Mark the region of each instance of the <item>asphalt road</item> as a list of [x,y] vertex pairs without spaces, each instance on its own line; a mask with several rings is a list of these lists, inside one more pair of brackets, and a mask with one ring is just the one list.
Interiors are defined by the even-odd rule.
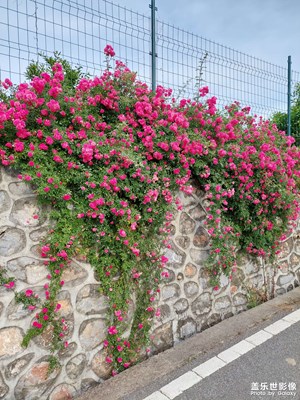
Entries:
[[214,373],[186,391],[175,399],[178,400],[249,400],[260,399],[268,400],[273,399],[280,400],[291,399],[300,400],[300,322],[298,322],[259,346]]
[[[228,350],[250,336],[270,327],[273,323],[278,322],[295,311],[299,318],[300,302],[300,287],[264,304],[228,319],[178,344],[174,347],[147,360],[133,367],[78,396],[75,400],[142,400],[156,393],[154,400],[162,399],[167,400],[161,391],[165,385],[173,385],[173,381],[202,364]],[[187,385],[188,389],[177,395],[176,400],[246,400],[259,399],[268,400],[272,398],[278,400],[294,399],[300,400],[300,322],[298,318],[295,323],[269,339],[200,381],[195,386]]]

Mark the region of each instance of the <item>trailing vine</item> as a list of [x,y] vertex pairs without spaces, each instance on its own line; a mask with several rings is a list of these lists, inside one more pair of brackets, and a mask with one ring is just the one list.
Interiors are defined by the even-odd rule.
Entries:
[[[49,271],[44,299],[38,299],[30,289],[16,296],[36,314],[33,324],[28,331],[23,344],[27,346],[31,338],[40,334],[50,325],[53,335],[53,353],[68,343],[65,339],[67,325],[59,313],[60,305],[56,298],[64,283],[61,275],[69,267],[74,257],[81,257],[93,266],[109,306],[107,321],[107,338],[103,344],[107,351],[106,361],[112,365],[113,375],[137,361],[140,353],[145,351],[153,318],[160,314],[154,305],[159,293],[159,284],[167,274],[166,267],[168,260],[162,253],[167,246],[173,207],[181,208],[176,192],[192,193],[190,178],[197,179],[201,187],[205,189],[207,201],[207,229],[212,239],[210,256],[206,267],[211,270],[212,285],[217,286],[220,274],[230,275],[237,262],[237,250],[265,257],[274,257],[291,220],[296,220],[299,210],[297,180],[299,176],[299,151],[293,144],[293,140],[267,121],[251,117],[247,108],[242,109],[235,103],[223,111],[217,111],[215,97],[204,99],[208,92],[206,87],[200,89],[197,101],[183,99],[178,103],[171,99],[171,91],[158,86],[155,94],[144,84],[119,60],[112,70],[109,63],[115,52],[109,44],[105,49],[107,68],[100,77],[83,76],[80,69],[74,69],[57,55],[53,58],[47,58],[44,65],[32,64],[27,71],[30,82],[14,87],[8,79],[4,81],[0,105],[0,159],[4,167],[11,166],[20,171],[19,178],[34,185],[38,199],[43,204],[51,205],[50,219],[56,222],[41,247],[41,254]],[[15,280],[0,275],[1,283],[13,290]],[[129,306],[134,303],[133,316],[129,316]]]

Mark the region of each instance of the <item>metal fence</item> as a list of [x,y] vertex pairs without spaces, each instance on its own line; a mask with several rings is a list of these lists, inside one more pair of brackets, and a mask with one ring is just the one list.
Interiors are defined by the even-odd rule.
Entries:
[[[118,59],[124,61],[130,69],[138,72],[139,79],[151,84],[151,17],[139,13],[105,0],[0,0],[0,80],[9,77],[16,83],[24,80],[24,72],[29,62],[38,59],[41,53],[50,55],[57,51],[74,65],[80,65],[92,75],[99,74],[104,65],[103,49],[108,42],[114,47]],[[235,100],[240,101],[242,105],[250,105],[253,112],[266,117],[277,111],[287,112],[287,68],[272,64],[214,42],[164,22],[156,20],[156,69],[157,83],[173,89],[175,98],[182,97],[194,97],[200,85],[209,85],[211,95],[217,96],[220,105],[225,105]],[[292,71],[292,88],[300,79],[300,74]]]

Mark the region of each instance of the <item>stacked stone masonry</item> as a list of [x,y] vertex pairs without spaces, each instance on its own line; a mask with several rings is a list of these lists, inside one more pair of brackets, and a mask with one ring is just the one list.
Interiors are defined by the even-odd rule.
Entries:
[[[159,303],[161,315],[153,327],[151,353],[156,353],[170,347],[175,343],[207,328],[222,320],[247,309],[247,304],[252,297],[258,301],[262,297],[267,298],[290,291],[299,284],[300,274],[300,241],[296,231],[288,237],[275,266],[265,265],[262,260],[244,259],[242,264],[234,274],[231,283],[226,277],[222,277],[220,289],[214,292],[209,285],[209,278],[203,266],[209,252],[210,241],[203,222],[205,218],[205,201],[203,193],[197,190],[190,196],[181,195],[183,210],[177,213],[173,222],[171,247],[167,250],[169,277],[161,287]],[[33,318],[32,313],[15,302],[13,291],[0,286],[0,399],[30,400],[39,398],[53,400],[72,399],[78,394],[109,377],[111,371],[105,361],[105,355],[102,344],[105,337],[105,325],[106,305],[105,298],[99,294],[99,284],[90,265],[79,260],[74,260],[70,268],[64,272],[65,285],[59,295],[59,301],[62,306],[60,312],[67,322],[69,329],[68,339],[69,345],[60,355],[61,366],[49,375],[48,368],[49,342],[51,338],[51,331],[45,331],[41,336],[34,339],[25,350],[21,345],[22,339]],[[46,233],[49,226],[46,209],[40,210],[33,189],[18,179],[15,173],[2,170],[0,178],[0,268],[6,269],[9,275],[16,279],[16,292],[32,289],[42,297],[44,293],[43,286],[47,281],[47,270],[40,255],[39,243]]]

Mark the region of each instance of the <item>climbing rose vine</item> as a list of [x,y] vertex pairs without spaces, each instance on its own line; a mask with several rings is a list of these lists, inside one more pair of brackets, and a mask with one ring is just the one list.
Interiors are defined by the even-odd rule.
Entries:
[[[93,266],[108,304],[107,337],[103,344],[107,353],[106,361],[111,364],[113,375],[139,360],[139,355],[145,351],[153,318],[160,315],[155,305],[159,294],[159,284],[168,274],[165,268],[168,261],[162,250],[169,246],[168,237],[175,207],[182,209],[176,194],[181,191],[189,195],[193,193],[192,181],[205,192],[207,217],[205,223],[211,238],[211,250],[206,266],[210,271],[212,284],[216,286],[221,274],[230,275],[238,260],[237,255],[242,252],[265,257],[274,257],[291,221],[295,221],[299,213],[298,186],[300,153],[293,140],[267,121],[250,116],[248,107],[242,109],[236,103],[218,112],[215,97],[207,98],[208,87],[200,88],[198,101],[182,100],[178,103],[171,96],[171,91],[158,86],[155,93],[136,79],[136,75],[118,60],[112,70],[109,64],[115,53],[109,44],[105,49],[107,68],[100,77],[82,77],[74,84],[80,73],[68,64],[51,58],[45,66],[31,66],[31,80],[16,87],[7,79],[3,82],[0,106],[0,157],[3,166],[18,169],[20,180],[33,184],[40,202],[51,206],[51,220],[55,222],[41,247],[41,254],[49,271],[44,298],[39,300],[31,288],[16,294],[18,300],[35,313],[35,319],[24,340],[24,344],[50,326],[53,333],[53,351],[58,350],[65,339],[68,324],[59,316],[60,303],[55,299],[63,285],[62,274],[70,265],[72,257],[87,261]],[[15,290],[15,281],[2,271],[0,277],[7,290]]]

